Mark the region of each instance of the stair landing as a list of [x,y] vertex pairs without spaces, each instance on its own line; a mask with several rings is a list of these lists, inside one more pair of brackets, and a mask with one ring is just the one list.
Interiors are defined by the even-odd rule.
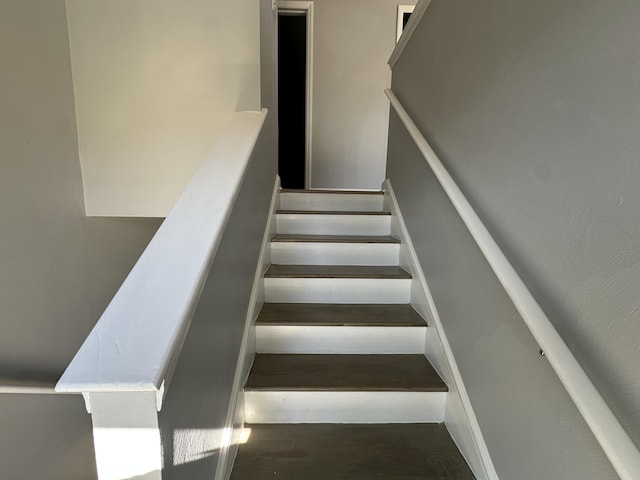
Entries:
[[473,475],[442,424],[369,424],[365,425],[337,424],[251,425],[247,424],[248,440],[239,450],[231,480],[258,480],[267,479],[308,480],[408,480],[412,479],[443,480],[474,480]]

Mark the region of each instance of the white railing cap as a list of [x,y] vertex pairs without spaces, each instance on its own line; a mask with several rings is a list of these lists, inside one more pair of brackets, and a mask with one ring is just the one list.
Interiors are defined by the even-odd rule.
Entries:
[[267,114],[267,109],[260,112],[239,112],[232,115],[227,126],[164,222],[79,350],[56,386],[58,392],[88,393],[92,392],[147,391],[161,392],[169,378],[181,349],[202,289]]

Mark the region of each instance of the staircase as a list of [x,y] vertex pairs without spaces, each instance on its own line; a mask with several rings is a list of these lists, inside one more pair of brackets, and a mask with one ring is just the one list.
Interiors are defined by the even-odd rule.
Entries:
[[231,478],[235,480],[276,478],[291,479],[470,479],[474,478],[443,424],[447,387],[424,356],[426,324],[410,305],[411,274],[399,267],[400,240],[390,236],[391,215],[385,211],[383,193],[295,191],[284,191],[280,195],[280,209],[276,215],[277,233],[271,241],[271,265],[264,275],[265,304],[256,323],[256,357],[244,389],[245,415],[248,441],[240,446]]

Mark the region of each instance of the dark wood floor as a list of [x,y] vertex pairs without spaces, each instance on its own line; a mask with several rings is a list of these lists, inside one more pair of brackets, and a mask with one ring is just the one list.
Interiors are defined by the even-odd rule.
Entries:
[[348,215],[371,216],[390,216],[392,213],[385,211],[327,211],[305,210],[279,210],[275,213],[280,214],[285,214],[308,215]]
[[231,480],[255,480],[270,479],[295,480],[474,480],[473,475],[443,425],[439,424],[368,424],[364,425],[316,424],[279,425],[246,425],[251,429],[248,442],[240,446]]
[[399,244],[400,240],[391,236],[370,236],[348,235],[323,235],[301,234],[277,234],[272,237],[271,242],[292,242],[303,243],[308,242],[331,243],[374,243]]
[[365,195],[384,195],[384,191],[362,190],[331,190],[309,189],[304,190],[300,189],[281,189],[281,193],[293,193],[326,194],[342,194]]
[[395,266],[356,266],[334,265],[278,265],[272,264],[264,275],[265,278],[283,277],[290,278],[385,278],[408,279],[412,278],[410,273],[399,267]]
[[427,322],[408,304],[289,304],[264,304],[256,322],[257,325],[296,325],[319,326],[425,326]]
[[327,355],[257,354],[244,390],[325,391],[401,391],[446,392],[447,387],[423,355]]

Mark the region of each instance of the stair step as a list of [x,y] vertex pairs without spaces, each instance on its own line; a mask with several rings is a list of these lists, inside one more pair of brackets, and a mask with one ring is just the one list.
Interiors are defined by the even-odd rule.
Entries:
[[316,212],[308,211],[281,211],[276,213],[276,229],[278,234],[338,235],[386,236],[390,234],[391,215],[387,212],[354,212],[320,211]]
[[245,419],[251,423],[405,423],[438,422],[443,420],[447,387],[423,355],[277,355],[257,354],[245,388]]
[[316,265],[271,265],[264,276],[265,302],[272,303],[380,303],[405,304],[410,302],[411,274],[396,266],[338,266]]
[[447,480],[474,480],[473,475],[443,424],[388,424],[354,425],[350,424],[278,425],[247,424],[248,441],[239,448],[230,480],[258,480],[270,478],[317,480],[375,479],[382,480],[436,479]]
[[[378,237],[356,236],[326,236],[304,235],[276,235],[271,241],[271,261],[276,264],[337,265],[395,265],[399,264],[400,244],[393,241],[393,237],[386,236]],[[380,242],[375,239],[385,239]]]
[[409,304],[395,305],[358,304],[354,305],[346,304],[315,304],[311,303],[305,304],[275,304],[265,303],[256,321],[256,325],[327,326],[372,326],[379,327],[404,326],[425,327],[425,321]]
[[284,188],[280,190],[281,194],[290,194],[311,195],[315,194],[338,195],[350,195],[373,196],[384,196],[384,191],[378,190],[353,190],[345,189],[347,190],[333,189],[290,189]]
[[314,190],[308,191],[283,190],[280,195],[280,208],[291,210],[325,210],[379,211],[383,209],[384,200],[384,196],[383,192],[341,191],[322,191]]
[[400,244],[400,240],[391,236],[342,235],[315,235],[293,234],[276,234],[271,240],[271,242],[280,243],[347,243],[354,244],[363,243],[367,244],[371,243],[378,244]]
[[393,392],[400,391],[447,392],[447,387],[423,355],[281,355],[257,354],[245,387],[245,391],[258,390],[307,391],[382,391]]
[[361,279],[412,279],[411,274],[400,267],[396,266],[358,266],[346,265],[282,265],[272,264],[264,274],[265,278],[312,278]]
[[307,215],[313,216],[318,215],[352,216],[360,216],[364,217],[373,216],[389,216],[392,214],[387,211],[362,211],[332,210],[313,211],[311,210],[287,210],[281,209],[276,212],[276,214],[289,215],[298,215],[302,216]]
[[425,353],[426,323],[410,305],[350,305],[328,304],[265,304],[256,322],[256,352],[261,353],[335,354],[421,354]]

